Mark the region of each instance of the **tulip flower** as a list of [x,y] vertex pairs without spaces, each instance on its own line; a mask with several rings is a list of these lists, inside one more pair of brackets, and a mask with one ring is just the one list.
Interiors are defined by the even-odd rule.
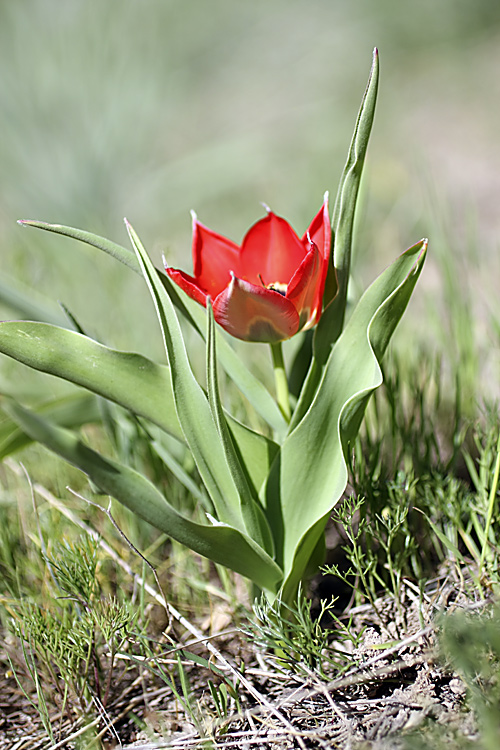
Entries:
[[193,213],[193,240],[192,244],[194,275],[189,275],[183,271],[167,267],[166,271],[170,278],[193,299],[205,306],[209,297],[212,301],[215,320],[232,335],[246,341],[275,343],[288,339],[300,331],[308,329],[317,324],[322,312],[323,294],[330,252],[331,234],[327,194],[323,205],[301,240],[287,221],[266,208],[268,214],[251,227],[240,246],[201,224]]

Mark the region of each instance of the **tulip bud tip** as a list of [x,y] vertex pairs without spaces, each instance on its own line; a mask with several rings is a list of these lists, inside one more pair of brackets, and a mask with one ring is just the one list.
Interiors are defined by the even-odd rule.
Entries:
[[271,214],[272,212],[271,208],[265,203],[263,202],[261,202],[261,204],[264,208],[268,214]]
[[168,267],[167,261],[165,256],[162,252],[162,262],[165,269],[169,268]]

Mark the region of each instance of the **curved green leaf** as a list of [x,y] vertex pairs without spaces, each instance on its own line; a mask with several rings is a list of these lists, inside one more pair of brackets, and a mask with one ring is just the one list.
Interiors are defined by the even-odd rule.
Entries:
[[277,562],[284,568],[285,596],[292,595],[303,575],[329,514],[342,495],[347,482],[346,452],[348,443],[356,436],[369,396],[383,382],[379,362],[408,302],[422,268],[426,251],[426,242],[422,241],[405,252],[379,277],[363,295],[345,329],[332,351],[313,403],[300,423],[286,439],[271,471],[266,494],[268,514],[277,546]]
[[134,470],[102,456],[83,443],[79,437],[68,430],[54,426],[15,403],[11,402],[4,407],[30,437],[41,443],[84,472],[103,493],[113,496],[132,511],[152,525],[196,552],[243,575],[253,581],[264,590],[275,591],[281,579],[282,572],[270,557],[246,535],[238,530],[226,525],[205,526],[182,516],[165,498],[150,481]]
[[244,530],[244,523],[241,515],[239,493],[229,469],[216,425],[207,398],[192,371],[178,319],[172,301],[160,281],[153,265],[133,228],[127,222],[127,228],[155,306],[161,327],[170,370],[173,398],[179,422],[202,479],[215,507],[218,520]]
[[86,231],[75,228],[57,224],[52,224],[36,220],[28,220],[22,219],[17,222],[22,226],[36,228],[78,240],[102,250],[133,270],[139,273],[140,271],[137,261],[134,254],[131,250],[120,245],[105,238]]
[[352,242],[355,212],[364,163],[374,118],[378,91],[379,71],[378,52],[376,48],[373,53],[373,60],[367,86],[361,103],[346,163],[339,186],[332,219],[332,250],[333,264],[330,264],[324,299],[325,308],[323,324],[319,323],[314,338],[315,355],[326,361],[332,343],[336,340],[342,329],[345,311],[350,271]]
[[60,377],[119,404],[138,415],[145,417],[182,441],[183,435],[175,413],[168,368],[156,364],[139,354],[123,352],[106,347],[79,333],[43,323],[8,321],[0,323],[0,352],[5,354],[37,370]]
[[272,440],[260,434],[255,432],[232,417],[226,414],[226,416],[231,433],[235,441],[239,453],[240,459],[245,465],[246,472],[252,483],[258,496],[261,489],[268,476],[270,468],[280,448],[280,446]]

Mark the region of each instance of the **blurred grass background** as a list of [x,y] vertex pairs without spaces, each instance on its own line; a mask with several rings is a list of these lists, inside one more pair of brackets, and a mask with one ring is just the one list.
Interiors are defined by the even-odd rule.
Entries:
[[[329,188],[333,202],[371,62],[372,48],[378,46],[381,58],[381,86],[359,217],[354,276],[363,285],[404,249],[426,235],[431,239],[431,254],[402,336],[429,339],[429,312],[435,323],[432,336],[452,347],[453,329],[442,321],[443,310],[464,298],[466,318],[476,320],[471,335],[484,338],[485,372],[495,389],[498,378],[498,344],[492,354],[491,323],[498,315],[500,156],[500,3],[496,0],[420,0],[419,4],[392,0],[253,0],[249,2],[222,0],[19,0],[0,4],[0,231],[2,274],[30,287],[36,294],[66,303],[85,329],[106,343],[161,357],[160,336],[143,282],[111,259],[71,240],[18,227],[16,218],[31,218],[80,227],[126,244],[123,216],[132,222],[158,265],[164,252],[171,263],[190,270],[190,208],[195,209],[201,221],[237,241],[262,214],[261,200],[291,221],[300,235],[320,205],[323,192]],[[1,370],[7,380],[22,369],[4,359]],[[0,310],[3,317],[15,317],[10,310]]]

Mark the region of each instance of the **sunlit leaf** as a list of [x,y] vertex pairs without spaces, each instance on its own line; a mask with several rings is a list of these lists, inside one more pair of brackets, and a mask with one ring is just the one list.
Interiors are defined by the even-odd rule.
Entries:
[[[184,435],[179,424],[175,409],[169,370],[138,354],[113,350],[76,332],[43,323],[16,321],[0,322],[0,352],[5,354],[28,366],[84,387],[96,394],[115,402],[137,415],[145,417],[179,440],[184,441]],[[242,455],[248,456],[248,472],[256,491],[260,489],[278,448],[274,442],[229,418],[229,426]]]
[[0,352],[5,354],[35,369],[62,378],[122,405],[134,413],[147,418],[182,441],[183,435],[178,422],[173,402],[168,368],[156,364],[139,354],[123,352],[106,347],[76,332],[42,323],[9,321],[0,323]]

